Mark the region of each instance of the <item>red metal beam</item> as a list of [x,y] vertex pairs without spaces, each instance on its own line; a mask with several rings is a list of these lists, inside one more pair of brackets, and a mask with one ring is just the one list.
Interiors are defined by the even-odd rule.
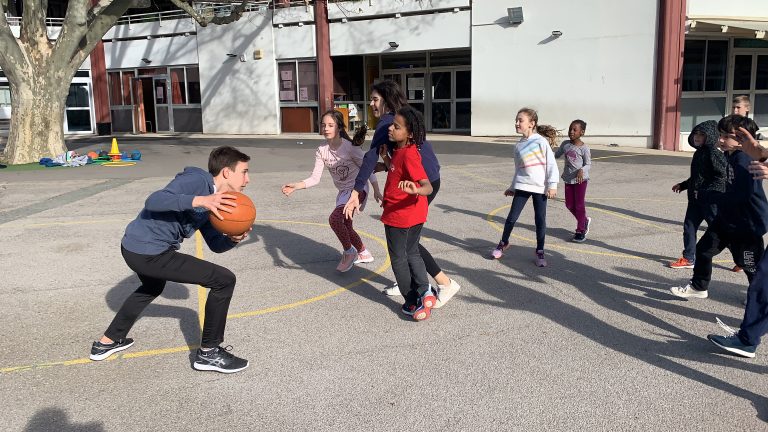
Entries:
[[318,76],[319,108],[319,115],[333,108],[333,66],[330,53],[330,47],[329,24],[327,12],[327,0],[317,0],[314,5],[315,9],[316,51]]
[[686,0],[660,0],[659,7],[659,17],[656,80],[656,109],[654,119],[653,142],[654,148],[666,150],[680,150],[680,103],[682,84],[683,52],[685,37]]
[[[111,118],[109,106],[108,88],[105,56],[103,42],[99,41],[93,50],[90,55],[92,84],[95,115],[96,119],[96,130],[99,135],[108,135],[112,133],[111,124]],[[99,0],[91,0],[91,5],[96,5]]]

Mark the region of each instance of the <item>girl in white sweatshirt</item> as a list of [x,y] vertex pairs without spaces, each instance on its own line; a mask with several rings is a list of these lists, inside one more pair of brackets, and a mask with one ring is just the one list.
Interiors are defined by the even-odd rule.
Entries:
[[547,263],[544,255],[544,248],[546,224],[546,209],[547,199],[556,197],[559,173],[551,146],[555,143],[557,132],[553,127],[545,125],[539,125],[538,116],[535,110],[523,107],[517,114],[515,122],[516,132],[524,136],[515,148],[515,161],[516,169],[512,184],[504,193],[505,196],[513,196],[512,204],[506,220],[501,240],[492,253],[493,258],[498,259],[502,257],[505,250],[509,248],[509,237],[529,197],[533,201],[537,242],[536,253],[536,264],[540,267],[545,267]]

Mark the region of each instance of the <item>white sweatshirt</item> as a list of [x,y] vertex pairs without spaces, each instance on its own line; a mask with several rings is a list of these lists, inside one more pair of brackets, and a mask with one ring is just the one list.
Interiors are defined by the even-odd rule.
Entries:
[[515,146],[515,160],[516,170],[510,189],[527,191],[534,193],[545,193],[547,189],[556,189],[559,179],[559,172],[553,152],[547,140],[539,134],[535,133],[523,139]]

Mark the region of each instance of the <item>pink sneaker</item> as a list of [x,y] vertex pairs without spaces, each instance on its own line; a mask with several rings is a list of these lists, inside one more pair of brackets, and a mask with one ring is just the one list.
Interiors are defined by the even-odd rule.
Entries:
[[494,259],[500,259],[503,255],[504,251],[505,251],[510,247],[509,243],[500,242],[497,246],[492,252],[491,254]]
[[374,258],[370,252],[366,249],[362,250],[364,251],[358,253],[357,258],[354,262],[354,264],[367,263],[373,262]]
[[545,267],[547,266],[547,262],[545,258],[544,251],[542,250],[537,250],[536,253],[536,265],[539,267]]
[[348,271],[354,266],[354,262],[357,258],[358,254],[357,250],[353,247],[351,252],[343,252],[341,260],[339,264],[336,269],[338,271],[343,273]]

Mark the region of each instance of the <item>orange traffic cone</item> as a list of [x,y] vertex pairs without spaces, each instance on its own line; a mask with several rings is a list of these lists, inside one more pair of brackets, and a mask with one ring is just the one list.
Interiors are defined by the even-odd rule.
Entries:
[[120,161],[121,159],[121,154],[118,147],[117,139],[113,138],[110,152],[108,154],[110,157],[112,161]]

